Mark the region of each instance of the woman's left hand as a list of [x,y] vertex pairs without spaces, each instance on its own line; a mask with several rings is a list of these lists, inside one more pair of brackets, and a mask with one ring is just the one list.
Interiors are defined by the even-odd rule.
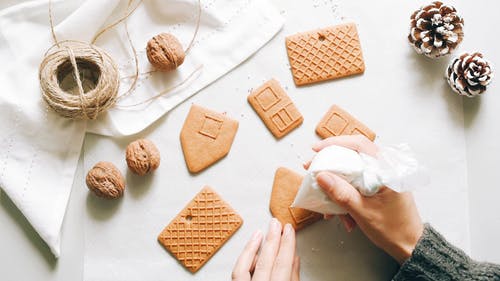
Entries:
[[[296,241],[295,238],[295,232],[293,228],[290,224],[286,224],[283,230],[279,221],[274,217],[270,223],[268,232],[263,242],[263,234],[259,231],[255,232],[251,239],[247,244],[238,259],[234,267],[232,274],[232,281],[299,281],[299,259],[295,252]],[[262,242],[260,253],[258,252]]]

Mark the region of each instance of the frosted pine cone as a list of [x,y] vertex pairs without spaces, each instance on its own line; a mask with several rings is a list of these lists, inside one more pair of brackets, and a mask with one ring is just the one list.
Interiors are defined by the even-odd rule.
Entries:
[[481,53],[476,52],[472,54],[465,53],[454,59],[447,69],[447,80],[453,90],[461,95],[472,97],[482,94],[490,83],[493,76],[493,71],[488,61],[484,59]]
[[464,21],[456,12],[455,8],[451,6],[445,5],[442,2],[436,1],[431,4],[423,7],[413,13],[411,17],[411,24],[410,33],[408,39],[418,53],[423,54],[431,58],[437,58],[451,53],[463,39],[463,29]]

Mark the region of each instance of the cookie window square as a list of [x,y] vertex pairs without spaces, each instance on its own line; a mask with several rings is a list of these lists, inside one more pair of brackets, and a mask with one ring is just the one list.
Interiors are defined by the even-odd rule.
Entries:
[[333,113],[328,119],[325,123],[325,124],[324,128],[332,134],[336,136],[341,135],[345,129],[348,125],[348,121],[342,117],[342,116],[337,113]]
[[271,87],[267,87],[264,89],[256,95],[256,99],[260,107],[265,111],[269,110],[271,108],[278,103],[281,99],[273,90]]
[[223,124],[223,120],[220,119],[216,117],[208,115],[205,115],[205,118],[202,127],[199,132],[199,133],[203,135],[211,138],[215,140],[217,137]]
[[272,116],[271,120],[280,131],[284,131],[290,126],[300,117],[297,113],[295,108],[293,104],[289,103],[291,104],[289,104],[282,108]]

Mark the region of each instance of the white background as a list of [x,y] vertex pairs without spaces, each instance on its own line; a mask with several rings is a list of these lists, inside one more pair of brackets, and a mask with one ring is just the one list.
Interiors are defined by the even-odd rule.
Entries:
[[[284,28],[268,45],[238,68],[168,114],[139,136],[148,136],[157,143],[162,153],[162,164],[154,177],[142,180],[127,174],[128,190],[124,199],[114,203],[104,203],[88,195],[83,179],[84,171],[80,164],[64,225],[61,258],[56,263],[47,248],[11,202],[2,194],[0,213],[0,271],[4,280],[82,280],[84,271],[84,258],[103,250],[101,243],[107,240],[110,252],[127,256],[115,256],[116,261],[109,261],[117,270],[129,260],[140,257],[140,252],[149,248],[154,255],[162,256],[165,266],[173,266],[174,273],[188,276],[155,241],[156,235],[205,183],[211,185],[245,218],[245,224],[223,249],[193,278],[212,280],[209,274],[223,276],[229,272],[232,262],[253,230],[257,228],[265,229],[269,215],[267,208],[274,169],[282,164],[299,172],[301,163],[313,155],[309,148],[316,139],[314,127],[331,103],[337,103],[356,116],[380,135],[379,141],[386,143],[405,141],[411,144],[430,168],[433,179],[430,189],[417,194],[417,201],[423,217],[429,220],[452,241],[469,250],[475,258],[500,263],[500,246],[495,240],[500,234],[500,214],[496,205],[500,192],[496,186],[500,177],[494,168],[499,166],[500,129],[496,123],[499,116],[497,82],[483,98],[472,100],[455,97],[442,78],[448,59],[433,61],[417,56],[405,41],[409,15],[420,5],[393,1],[366,2],[362,1],[334,1],[274,1],[274,3],[287,20]],[[284,43],[286,35],[343,21],[355,21],[358,26],[367,69],[364,75],[302,88],[294,87],[288,67]],[[368,274],[379,262],[383,266],[371,276],[386,277],[394,269],[389,259],[372,247],[359,231],[349,236],[340,229],[336,221],[319,223],[299,233],[299,251],[303,257],[303,280],[347,280],[353,278],[354,271],[342,262],[359,260],[363,265],[357,274]],[[179,131],[189,106],[194,102],[228,114],[241,122],[233,147],[228,157],[199,175],[192,177],[187,173],[178,141]],[[275,141],[246,102],[247,92],[273,76],[280,81],[304,115],[305,121],[301,127],[280,141]],[[495,14],[499,4],[492,0],[477,7],[468,1],[452,1],[465,19],[465,39],[459,51],[480,50],[496,65],[500,60],[498,39],[489,32],[500,23]],[[85,144],[85,162],[104,160],[113,161],[126,173],[122,152],[128,142],[138,136],[116,140],[88,135]],[[132,248],[118,247],[115,243],[127,228],[133,230],[138,238],[130,243]],[[142,218],[151,229],[142,229],[134,223]],[[148,263],[134,272],[147,271]],[[331,261],[334,270],[325,271]],[[130,227],[123,222],[130,216]],[[164,275],[165,281],[173,276]],[[210,268],[221,270],[209,272]]]

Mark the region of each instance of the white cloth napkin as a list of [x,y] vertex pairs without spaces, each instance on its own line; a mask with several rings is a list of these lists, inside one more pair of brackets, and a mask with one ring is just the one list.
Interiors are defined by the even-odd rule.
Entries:
[[[223,75],[242,62],[259,49],[279,31],[283,24],[283,17],[265,0],[202,0],[202,10],[200,30],[194,44],[183,65],[177,70],[167,74],[161,73],[142,75],[133,94],[121,100],[121,105],[136,104],[184,80],[197,68],[202,67],[187,83],[150,104],[124,109],[113,108],[97,120],[89,122],[68,120],[60,117],[49,108],[41,98],[38,79],[38,67],[44,53],[53,43],[49,32],[48,17],[48,0],[25,2],[0,11],[0,107],[0,186],[17,206],[48,245],[56,257],[60,255],[60,231],[85,133],[89,132],[113,136],[134,134],[142,130],[180,103]],[[141,74],[150,70],[145,53],[145,46],[148,39],[161,32],[171,32],[186,48],[194,32],[196,22],[197,0],[146,0],[128,20],[131,39],[138,52]],[[71,39],[89,42],[102,27],[125,14],[128,1],[112,0],[75,0],[59,1],[53,0],[53,13],[58,40]],[[96,43],[110,54],[119,66],[122,77],[134,74],[134,62],[122,23],[102,36]],[[126,92],[131,81],[124,78],[121,82],[120,93]]]

